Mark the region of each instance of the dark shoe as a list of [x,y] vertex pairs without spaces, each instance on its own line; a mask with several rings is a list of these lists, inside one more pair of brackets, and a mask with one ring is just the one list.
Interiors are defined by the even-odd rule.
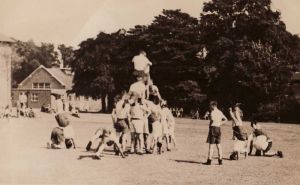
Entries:
[[211,159],[207,159],[207,162],[202,164],[206,165],[211,165],[211,161],[212,163]]
[[139,155],[143,155],[143,153],[141,152],[136,153]]
[[171,149],[167,149],[167,151],[171,151]]
[[127,152],[123,152],[123,154],[126,158],[128,155],[128,153]]
[[99,160],[101,160],[100,154],[99,157],[97,154],[96,156],[95,154],[94,159]]
[[151,154],[153,153],[149,150],[146,150],[146,154]]
[[90,140],[86,147],[86,150],[89,151],[90,151],[90,150],[92,143]]
[[277,155],[281,158],[283,158],[283,154],[282,151],[277,151]]
[[219,165],[223,165],[222,160],[223,159],[218,159],[218,161]]

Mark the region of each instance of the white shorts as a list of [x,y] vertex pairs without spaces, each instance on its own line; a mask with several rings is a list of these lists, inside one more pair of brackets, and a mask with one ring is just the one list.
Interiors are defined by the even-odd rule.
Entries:
[[144,122],[143,133],[148,134],[149,134],[149,130],[148,119],[146,118],[145,117]]
[[132,124],[135,132],[140,134],[143,133],[144,127],[144,121],[142,120],[132,120]]
[[154,139],[156,139],[162,136],[162,126],[160,122],[158,121],[156,121],[152,123],[152,129],[153,127],[152,134]]

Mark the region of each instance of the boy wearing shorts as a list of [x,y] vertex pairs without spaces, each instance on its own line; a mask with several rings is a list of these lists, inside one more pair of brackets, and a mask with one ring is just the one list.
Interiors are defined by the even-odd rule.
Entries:
[[212,101],[211,103],[210,101],[210,107],[211,113],[210,111],[210,116],[208,116],[210,120],[208,137],[207,138],[207,142],[209,145],[208,158],[206,163],[203,164],[207,165],[211,165],[213,154],[214,148],[213,150],[213,146],[215,143],[218,151],[218,161],[219,165],[222,165],[222,155],[221,136],[221,131],[220,126],[228,121],[227,119],[222,112],[218,109],[216,101]]

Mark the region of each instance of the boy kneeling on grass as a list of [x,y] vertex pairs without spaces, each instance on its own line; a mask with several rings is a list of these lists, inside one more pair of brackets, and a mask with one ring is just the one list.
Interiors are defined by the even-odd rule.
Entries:
[[54,116],[58,124],[58,127],[53,128],[52,132],[51,133],[51,142],[47,142],[47,148],[50,149],[60,149],[64,148],[64,144],[66,148],[69,149],[73,147],[75,150],[74,134],[75,136],[74,131],[71,125],[70,126],[70,122],[66,113],[61,113]]
[[221,131],[220,126],[228,121],[227,119],[222,112],[218,109],[216,101],[212,101],[211,103],[210,101],[210,109],[211,111],[208,116],[210,120],[208,137],[207,138],[207,143],[209,143],[209,145],[208,158],[206,163],[203,164],[207,165],[211,165],[211,163],[213,155],[213,150],[214,150],[212,145],[215,143],[218,151],[218,161],[219,165],[222,165],[222,156],[221,137]]
[[283,158],[283,154],[282,151],[271,151],[272,146],[273,142],[272,141],[269,137],[262,129],[255,119],[254,118],[251,122],[251,127],[254,129],[253,134],[252,133],[249,137],[250,144],[249,153],[248,155],[251,155],[253,147],[254,149],[255,147],[256,151],[255,155],[257,156],[261,156],[261,153],[263,153],[263,156],[271,157],[276,156]]

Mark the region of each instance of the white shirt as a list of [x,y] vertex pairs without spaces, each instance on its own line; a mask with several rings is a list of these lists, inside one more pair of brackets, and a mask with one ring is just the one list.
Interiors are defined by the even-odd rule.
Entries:
[[233,112],[231,111],[230,110],[230,115],[232,119],[233,123],[233,126],[242,126],[243,124],[241,119],[241,115],[239,110]]
[[124,119],[128,117],[130,109],[130,106],[127,102],[123,108],[124,100],[121,100],[117,102],[116,107],[116,117],[120,119]]
[[132,61],[134,65],[134,69],[140,71],[144,71],[145,73],[149,73],[150,69],[150,67],[148,66],[152,65],[152,64],[145,55],[141,54],[140,54],[136,56],[132,59]]
[[266,149],[268,145],[268,141],[266,136],[262,135],[259,136],[253,139],[253,146],[258,150],[264,150]]
[[136,92],[140,97],[145,98],[146,85],[141,81],[140,81],[133,83],[130,87],[129,91],[134,92]]
[[215,108],[211,113],[210,116],[211,114],[210,120],[211,118],[211,126],[213,126],[220,127],[223,122],[224,119],[226,122],[227,118],[225,116],[219,109]]
[[175,120],[169,108],[166,107],[162,109],[162,110],[166,116],[166,119],[169,126],[173,126],[175,124]]
[[63,128],[64,137],[67,139],[69,139],[74,138],[75,135],[74,130],[72,126],[68,125],[68,126]]

